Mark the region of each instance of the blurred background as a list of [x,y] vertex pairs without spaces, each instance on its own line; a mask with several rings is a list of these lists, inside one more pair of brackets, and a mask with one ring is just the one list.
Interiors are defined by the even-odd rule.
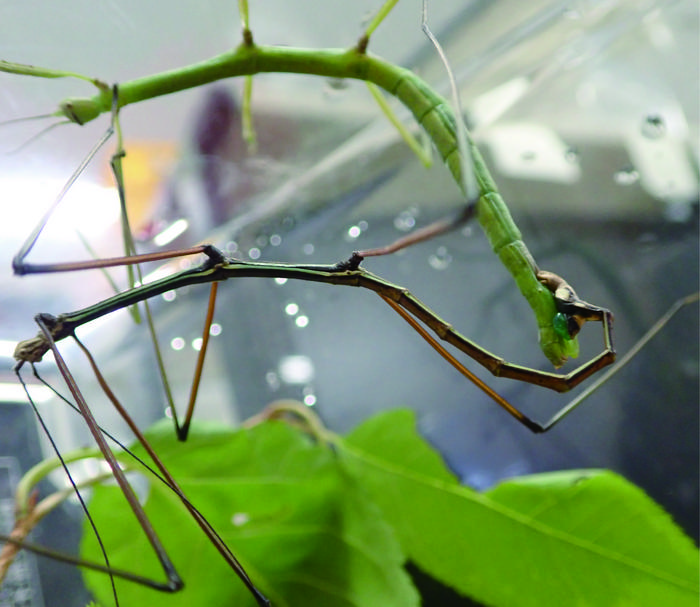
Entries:
[[[444,46],[458,80],[466,119],[539,266],[567,277],[583,299],[614,311],[616,347],[622,355],[678,297],[698,290],[698,4],[689,0],[431,1],[429,23]],[[242,278],[222,285],[196,416],[238,423],[277,398],[296,398],[315,408],[331,429],[344,433],[377,411],[404,406],[417,411],[421,432],[438,448],[463,482],[482,490],[503,478],[547,470],[600,467],[617,471],[650,492],[698,542],[698,305],[684,309],[634,361],[549,434],[533,437],[456,373],[372,293],[340,287]],[[380,113],[363,83],[268,73],[254,78],[253,110],[259,145],[253,154],[240,136],[240,81],[228,81],[125,108],[121,115],[125,141],[127,192],[134,229],[142,251],[188,246],[206,239],[240,259],[334,264],[356,250],[385,244],[460,208],[464,201],[439,158],[427,172]],[[74,311],[110,296],[112,288],[99,271],[19,278],[11,275],[10,261],[44,211],[109,124],[106,116],[81,128],[67,124],[32,139],[48,122],[13,123],[0,128],[0,341],[0,504],[3,528],[11,526],[12,490],[22,472],[48,452],[12,372],[14,344],[35,334],[34,313]],[[119,82],[202,60],[238,45],[241,31],[235,3],[201,0],[197,2],[41,3],[0,2],[0,57]],[[388,257],[367,260],[367,269],[410,290],[465,335],[508,360],[546,370],[531,312],[476,224]],[[48,226],[30,260],[41,262],[89,259],[81,234],[101,257],[120,253],[118,206],[108,162],[116,144],[111,140],[87,167]],[[122,311],[85,328],[82,333],[115,390],[142,427],[163,416],[165,405],[146,332]],[[315,47],[350,47],[379,1],[333,2],[251,2],[251,28],[259,43]],[[203,324],[208,288],[183,289],[152,302],[177,404],[184,410]],[[420,30],[420,3],[402,1],[371,39],[370,51],[412,69],[447,96],[446,72]],[[91,86],[76,80],[49,80],[0,74],[0,122],[48,113],[65,97],[92,95]],[[0,605],[45,605],[47,588],[67,587],[65,605],[85,603],[75,592],[75,571],[25,555],[11,582],[0,589]],[[505,398],[543,422],[570,399],[532,386],[485,377]],[[34,393],[62,449],[85,445],[89,439],[81,421],[37,385]],[[102,425],[119,432],[121,427],[74,347],[61,345]],[[36,542],[76,542],[65,529],[78,526],[80,513],[68,506],[37,533]],[[601,350],[602,332],[594,325],[584,328],[581,361]],[[425,604],[467,604],[424,581]],[[47,379],[61,387],[55,367],[47,360],[39,368]],[[174,271],[182,265],[175,263],[148,272]],[[112,273],[123,289],[125,272]],[[408,113],[394,104],[409,125]]]

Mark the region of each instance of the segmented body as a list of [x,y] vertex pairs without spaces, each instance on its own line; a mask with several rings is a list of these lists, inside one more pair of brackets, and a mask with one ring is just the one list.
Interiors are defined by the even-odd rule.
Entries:
[[[397,98],[411,111],[417,121],[426,131],[461,188],[461,162],[453,112],[448,102],[411,71],[394,65],[356,48],[348,50],[332,49],[307,49],[256,45],[243,43],[236,49],[200,63],[123,83],[118,88],[117,108],[222,79],[266,72],[284,72],[310,74],[335,78],[351,78],[371,82]],[[577,341],[557,333],[552,326],[556,311],[553,295],[537,278],[538,269],[473,140],[467,139],[481,195],[477,203],[477,217],[494,251],[510,273],[534,312],[539,331],[539,342],[544,354],[556,368],[561,366],[568,357],[578,355]],[[99,89],[98,94],[91,98],[66,99],[55,113],[81,125],[113,109],[113,92],[100,81],[89,79]],[[0,70],[30,75],[49,77],[52,71],[6,63],[0,64]],[[76,76],[71,73],[61,72],[57,76]]]

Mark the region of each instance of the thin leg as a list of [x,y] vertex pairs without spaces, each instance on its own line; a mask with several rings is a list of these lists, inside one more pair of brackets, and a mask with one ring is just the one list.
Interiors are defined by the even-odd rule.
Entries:
[[432,347],[450,364],[458,371],[486,394],[519,422],[535,433],[540,433],[544,431],[541,425],[532,420],[512,405],[506,400],[465,367],[421,326],[421,325],[400,306],[392,300],[382,295],[382,299],[388,304]]
[[[523,413],[494,391],[466,368],[434,338],[405,310],[394,300],[381,294],[380,295],[416,332],[448,362],[457,370],[471,381],[513,417],[534,433],[543,433],[548,431],[615,375],[623,369],[656,334],[683,308],[700,300],[700,293],[694,293],[679,299],[670,308],[615,365],[599,378],[584,391],[562,408],[544,424],[534,421]],[[595,315],[597,310],[602,312],[601,316],[604,323],[611,314],[607,310],[591,306],[591,315]]]
[[[59,459],[73,489],[90,524],[97,539],[102,554],[104,559],[106,568],[110,570],[108,556],[99,533],[85,502],[73,478],[68,469],[67,465],[49,431],[47,426],[36,405],[30,395],[27,387],[20,373],[21,363],[15,367],[15,372],[21,384],[37,418],[54,451]],[[115,603],[118,607],[118,599],[113,575],[110,573],[110,581]],[[8,542],[15,538],[10,537]]]
[[651,339],[656,336],[671,319],[683,308],[700,300],[700,293],[694,293],[678,299],[671,307],[632,347],[624,356],[619,359],[615,365],[602,375],[575,398],[554,415],[549,421],[544,424],[543,431],[547,431],[572,411],[627,365]]
[[[560,392],[568,391],[602,368],[612,363],[615,357],[612,336],[612,314],[607,310],[593,306],[578,299],[564,301],[564,315],[578,316],[586,320],[600,320],[603,327],[604,348],[601,353],[567,374],[547,372],[510,363],[483,348],[457,331],[406,289],[385,280],[359,267],[361,257],[356,254],[349,261],[327,266],[316,265],[248,262],[226,257],[210,245],[202,251],[209,257],[206,263],[160,280],[145,284],[82,310],[54,317],[45,316],[51,327],[53,340],[58,340],[72,334],[76,328],[104,315],[170,290],[190,285],[247,277],[266,277],[285,278],[365,288],[392,300],[425,325],[439,338],[457,348],[495,375],[534,384]],[[47,341],[43,335],[19,343],[14,356],[19,360],[37,362],[48,349]]]
[[[93,358],[81,342],[80,347],[84,350],[100,384],[130,427],[134,432],[147,452],[160,468],[164,476],[154,469],[143,460],[130,451],[126,446],[104,429],[98,426],[101,432],[109,438],[153,476],[174,492],[192,514],[205,524],[207,534],[213,543],[224,545],[223,541],[195,507],[186,497],[147,441],[140,432],[106,383]],[[25,547],[29,550],[70,564],[83,565],[88,568],[107,573],[111,572],[118,577],[157,589],[163,589],[159,584],[147,578],[127,571],[113,569],[109,566],[85,561],[74,556],[55,552],[43,547],[24,541],[26,533],[20,536],[13,531],[12,536],[0,535],[0,540],[13,544],[13,548],[3,552],[6,556],[8,566],[17,550]],[[78,414],[82,416],[80,409],[62,395],[39,375],[34,365],[32,365],[35,377]],[[261,605],[269,605],[266,599],[258,593],[256,598]],[[43,426],[48,431],[38,411],[36,412]],[[57,456],[65,468],[65,462],[59,453]],[[0,554],[0,574],[3,570],[2,557]],[[28,393],[27,394],[33,407],[37,408]],[[27,534],[33,528],[32,524],[26,530]],[[74,490],[80,488],[73,482]],[[66,470],[72,483],[72,475]],[[20,374],[20,383],[25,384]],[[98,534],[98,541],[101,542]],[[229,553],[228,548],[224,549]],[[235,559],[231,553],[231,558]]]
[[208,538],[245,585],[261,607],[266,607],[270,605],[269,601],[258,589],[253,583],[236,557],[204,517],[191,503],[187,498],[177,482],[157,455],[150,444],[111,389],[98,367],[92,355],[80,340],[74,338],[87,357],[96,378],[103,391],[134,434],[138,441],[153,460],[167,485],[173,489],[189,512]]
[[[504,377],[537,385],[560,392],[568,391],[596,372],[614,361],[615,355],[612,340],[612,314],[607,310],[592,306],[603,326],[604,348],[600,354],[567,374],[559,374],[521,366],[508,362],[485,349],[461,334],[407,290],[382,280],[364,271],[358,285],[371,290],[393,301],[429,328],[438,337],[462,351],[497,377]],[[581,305],[588,305],[578,299]]]
[[458,228],[467,223],[476,215],[476,202],[468,205],[454,217],[446,217],[415,231],[408,235],[398,239],[388,245],[381,247],[359,251],[356,254],[362,258],[374,256],[380,256],[394,253],[402,249],[415,244],[426,241],[443,234]]
[[15,274],[51,273],[56,272],[67,272],[114,267],[165,260],[185,256],[205,253],[205,244],[175,251],[165,251],[108,258],[93,260],[46,264],[23,264],[20,270],[14,267]]
[[[0,541],[6,542],[39,555],[69,564],[89,569],[107,574],[114,578],[119,578],[146,586],[160,591],[173,592],[173,588],[155,582],[150,579],[131,572],[105,565],[84,560],[65,553],[54,551],[29,541],[23,540],[19,540],[11,536],[0,534]],[[114,598],[117,605],[119,605],[118,599]]]
[[200,383],[205,357],[207,351],[212,323],[215,309],[215,305],[218,287],[218,282],[214,282],[211,287],[206,318],[202,335],[202,343],[199,351],[186,414],[181,428],[177,429],[178,438],[182,441],[186,440],[193,415],[197,395]]
[[167,582],[160,585],[160,589],[171,591],[179,590],[183,586],[183,582],[176,570],[148,519],[136,495],[127,480],[114,455],[101,432],[93,415],[58,349],[55,344],[49,330],[44,323],[41,316],[37,316],[37,323],[47,339],[55,358],[57,366],[67,385],[99,448],[112,471],[114,476],[155,553],[167,578]]
[[12,262],[13,272],[18,275],[21,275],[32,272],[32,265],[23,262],[35,245],[54,211],[61,202],[69,190],[84,171],[93,158],[115,131],[111,125],[83,160],[73,173],[65,184],[52,204],[23,244],[19,251],[14,257]]

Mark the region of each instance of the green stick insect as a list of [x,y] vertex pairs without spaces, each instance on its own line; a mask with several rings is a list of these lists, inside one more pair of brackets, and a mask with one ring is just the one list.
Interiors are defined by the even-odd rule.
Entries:
[[[107,302],[56,321],[46,316],[36,317],[42,332],[38,338],[17,346],[18,370],[25,362],[35,363],[51,348],[79,408],[111,468],[160,561],[168,581],[154,586],[164,590],[175,590],[183,584],[154,532],[150,529],[143,511],[54,343],[83,323],[122,307],[177,287],[200,282],[215,282],[235,276],[273,276],[365,287],[375,291],[394,307],[398,306],[425,323],[439,336],[463,350],[494,373],[565,391],[613,360],[610,312],[579,300],[563,279],[538,269],[497,190],[474,143],[467,137],[460,156],[459,140],[465,136],[447,103],[412,73],[371,56],[366,51],[370,35],[394,4],[389,2],[370,25],[356,47],[347,51],[282,48],[255,45],[247,23],[247,12],[243,3],[244,42],[238,49],[202,63],[111,88],[96,80],[86,79],[97,87],[99,93],[91,99],[70,99],[63,102],[56,115],[82,125],[106,111],[112,111],[114,130],[119,130],[116,118],[120,109],[130,104],[225,78],[275,71],[312,74],[329,77],[362,79],[386,90],[406,105],[427,132],[466,195],[468,183],[462,169],[472,163],[477,182],[478,198],[470,203],[460,220],[477,216],[494,249],[513,276],[534,311],[540,330],[540,344],[545,354],[556,367],[576,353],[575,336],[585,320],[602,320],[605,330],[605,352],[565,377],[508,364],[460,335],[408,292],[359,268],[363,257],[390,252],[411,242],[398,243],[389,249],[360,252],[345,262],[331,266],[286,266],[279,264],[253,264],[226,259],[212,247],[201,249],[210,259],[198,269],[134,289]],[[31,265],[23,261],[43,231],[43,222],[33,232],[13,262],[15,273],[22,274],[104,267],[131,262],[133,258],[74,264]],[[162,465],[159,471],[262,606],[269,602],[256,588],[231,552],[193,507]],[[5,63],[0,68],[8,72],[41,77],[81,77],[75,74]],[[515,409],[499,401],[510,413],[535,432],[547,429],[530,420]],[[412,237],[412,243],[444,230],[442,225]],[[127,255],[134,251],[126,218],[124,228]],[[118,185],[122,180],[119,153],[112,162]],[[179,435],[184,439],[192,412],[194,397]],[[123,202],[123,189],[120,185],[120,197]],[[72,185],[72,177],[64,191]],[[150,455],[158,463],[155,452]]]
[[[447,102],[414,74],[367,53],[370,36],[396,2],[387,2],[354,48],[346,50],[306,49],[257,45],[248,26],[247,3],[241,2],[244,41],[238,48],[198,64],[109,87],[100,81],[72,73],[1,62],[0,71],[44,78],[70,77],[84,79],[98,88],[95,97],[66,99],[53,115],[80,125],[111,111],[114,129],[119,133],[118,114],[125,106],[226,78],[270,72],[283,72],[364,80],[395,96],[409,109],[430,138],[470,203],[456,220],[443,221],[387,247],[356,252],[346,260],[331,265],[257,263],[228,258],[212,246],[135,257],[128,222],[124,219],[126,257],[66,264],[35,264],[24,261],[41,234],[45,220],[35,229],[12,263],[16,274],[23,274],[101,268],[200,253],[207,257],[202,265],[147,284],[142,284],[88,308],[56,317],[43,314],[36,317],[41,331],[37,337],[20,343],[16,351],[18,373],[24,364],[35,364],[51,349],[79,409],[162,565],[167,582],[156,582],[110,567],[105,553],[105,565],[93,563],[91,567],[162,590],[175,591],[183,582],[146,518],[141,507],[68,368],[55,343],[73,334],[78,327],[119,309],[143,302],[158,294],[192,284],[213,283],[208,321],[210,325],[217,282],[244,277],[276,277],[366,288],[377,293],[447,359],[451,356],[416,321],[424,323],[436,336],[464,352],[494,374],[561,391],[568,390],[614,361],[611,312],[580,300],[568,283],[553,273],[540,270],[530,254],[478,150]],[[508,363],[463,336],[404,288],[384,280],[361,267],[362,259],[392,252],[450,229],[472,218],[477,218],[500,260],[510,273],[535,314],[542,351],[556,368],[577,354],[576,336],[586,321],[602,322],[604,349],[600,354],[564,376]],[[134,424],[129,425],[158,468],[158,476],[173,491],[261,606],[270,604],[217,533],[185,495]],[[576,405],[570,405],[544,425],[534,421],[484,386],[499,405],[535,433],[548,430]],[[89,352],[85,351],[101,386],[128,422],[128,415],[106,384]],[[179,438],[186,438],[197,392],[194,388],[183,424],[174,419]],[[112,165],[123,201],[120,143]],[[57,203],[82,170],[81,166],[59,197]],[[14,543],[38,550],[15,536]],[[200,370],[207,347],[203,347],[198,365]],[[465,173],[473,171],[475,187]],[[205,343],[209,332],[206,326],[203,336]],[[472,375],[460,365],[463,373]]]
[[[253,43],[251,33],[244,35],[244,43],[235,50],[195,65],[120,84],[116,93],[98,80],[83,78],[98,87],[98,94],[91,98],[66,99],[54,115],[81,125],[93,120],[104,112],[117,112],[128,105],[227,78],[270,72],[309,74],[331,78],[350,78],[364,80],[382,88],[405,105],[428,134],[458,184],[462,185],[462,162],[459,150],[455,117],[446,101],[409,70],[397,67],[367,53],[368,37],[363,37],[355,48],[347,50],[320,50],[261,46]],[[555,367],[561,366],[569,357],[577,354],[576,334],[585,320],[605,320],[603,325],[609,328],[611,317],[596,306],[578,304],[576,312],[567,319],[556,315],[568,313],[557,310],[557,300],[564,307],[574,297],[564,281],[540,270],[528,250],[474,142],[468,137],[468,149],[479,189],[479,199],[464,210],[464,220],[476,216],[496,253],[510,273],[535,314],[539,331],[540,348]],[[57,270],[61,267],[24,264],[24,258],[37,238],[32,238],[13,261],[14,271],[19,274]],[[18,74],[47,77],[64,77],[76,75],[0,62],[0,70]],[[554,296],[560,287],[569,292]],[[73,266],[62,266],[67,270],[77,269]],[[607,355],[606,362],[612,362],[612,355]],[[605,341],[610,341],[608,328]],[[365,254],[378,254],[374,251]]]
[[[568,390],[597,370],[615,360],[611,334],[612,316],[609,311],[582,301],[561,277],[538,268],[493,181],[480,153],[461,121],[457,121],[448,103],[414,74],[367,54],[368,38],[396,3],[386,2],[356,46],[349,50],[315,50],[259,46],[255,44],[247,24],[247,7],[241,10],[244,25],[243,44],[236,50],[195,65],[122,84],[113,90],[95,79],[85,78],[100,90],[96,97],[64,100],[55,114],[78,124],[84,124],[111,109],[114,120],[113,130],[118,130],[117,113],[126,105],[225,78],[264,72],[280,71],[338,78],[357,78],[380,87],[396,97],[408,108],[428,134],[466,196],[470,198],[471,181],[464,173],[466,167],[472,168],[476,183],[476,194],[456,220],[440,222],[387,247],[359,252],[343,268],[357,269],[362,258],[389,253],[452,228],[474,217],[478,218],[495,252],[512,275],[535,315],[539,330],[539,340],[542,351],[555,367],[560,367],[569,357],[578,355],[576,336],[586,320],[600,320],[604,328],[604,351],[590,362],[563,377],[511,365],[473,344],[462,346],[494,374],[523,379],[561,391]],[[79,264],[28,264],[24,260],[44,227],[41,223],[13,260],[14,273],[21,274],[55,271],[68,271],[97,266],[92,261]],[[16,73],[48,77],[77,76],[71,73],[44,70],[31,66],[5,65],[4,70]],[[119,156],[114,159],[115,173],[121,183]],[[123,259],[98,263],[100,267],[122,264]],[[445,323],[433,320],[434,327],[442,323],[441,334],[446,332]],[[127,243],[127,253],[133,252],[133,243]],[[129,229],[126,223],[125,233],[128,240]],[[460,137],[464,151],[460,155]]]

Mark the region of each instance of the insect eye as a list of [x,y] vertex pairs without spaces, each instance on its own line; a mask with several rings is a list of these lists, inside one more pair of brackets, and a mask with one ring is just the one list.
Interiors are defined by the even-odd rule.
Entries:
[[571,340],[572,336],[569,330],[569,324],[570,317],[565,314],[561,313],[557,313],[554,317],[553,322],[553,327],[556,334],[560,337],[566,340]]
[[568,341],[573,340],[580,331],[583,323],[580,320],[576,315],[565,314],[560,312],[556,314],[553,320],[553,327],[556,334],[560,337]]

